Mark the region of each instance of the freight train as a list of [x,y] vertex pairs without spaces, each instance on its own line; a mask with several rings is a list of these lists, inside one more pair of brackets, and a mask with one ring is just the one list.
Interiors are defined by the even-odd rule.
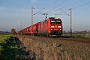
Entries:
[[49,36],[47,37],[52,36],[58,36],[62,35],[63,28],[62,25],[62,20],[59,18],[56,19],[55,17],[52,17],[48,18],[48,19],[41,22],[39,22],[28,27],[19,31],[18,30],[18,34],[32,35],[46,36]]

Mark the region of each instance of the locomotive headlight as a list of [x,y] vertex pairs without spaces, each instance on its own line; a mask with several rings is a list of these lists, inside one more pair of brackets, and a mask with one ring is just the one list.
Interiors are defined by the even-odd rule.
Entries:
[[60,30],[61,30],[61,29],[60,28]]
[[54,26],[51,26],[51,28],[54,28]]
[[58,28],[61,28],[61,26],[58,26]]

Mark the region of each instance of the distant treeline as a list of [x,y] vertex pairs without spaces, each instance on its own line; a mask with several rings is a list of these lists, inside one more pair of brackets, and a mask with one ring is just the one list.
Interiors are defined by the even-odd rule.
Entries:
[[[85,30],[81,30],[83,31],[75,31],[71,33],[75,34],[90,34],[90,29],[89,31]],[[64,34],[69,34],[70,32],[71,31],[63,31]]]
[[6,31],[0,31],[0,34],[10,34],[10,32]]

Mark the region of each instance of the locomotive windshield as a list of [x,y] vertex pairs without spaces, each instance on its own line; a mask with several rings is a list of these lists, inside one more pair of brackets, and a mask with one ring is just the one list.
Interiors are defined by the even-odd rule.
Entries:
[[51,20],[51,24],[61,24],[61,21],[56,19],[57,20]]

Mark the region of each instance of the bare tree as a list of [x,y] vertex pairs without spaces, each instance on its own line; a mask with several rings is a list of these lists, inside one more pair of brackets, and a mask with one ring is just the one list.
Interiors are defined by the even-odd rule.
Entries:
[[15,29],[13,28],[12,27],[11,34],[13,35],[17,34],[16,33]]

